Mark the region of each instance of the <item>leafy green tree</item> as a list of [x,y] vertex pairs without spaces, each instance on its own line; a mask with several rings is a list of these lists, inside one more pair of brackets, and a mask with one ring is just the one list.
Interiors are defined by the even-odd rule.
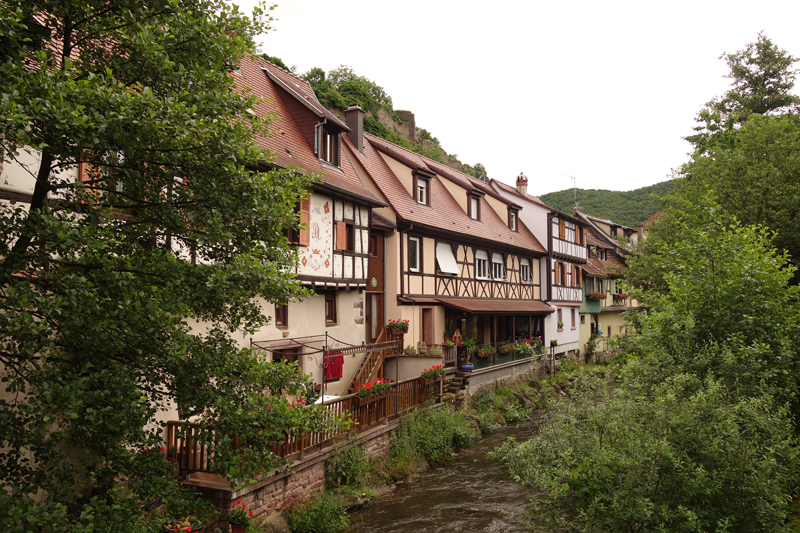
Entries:
[[331,82],[341,91],[343,85],[349,82],[354,82],[364,88],[377,105],[390,112],[393,110],[393,103],[391,98],[382,87],[378,86],[375,82],[364,77],[356,74],[350,66],[343,65],[330,71],[328,76]]
[[295,67],[289,67],[279,58],[275,56],[270,56],[264,52],[261,57],[279,67],[287,71],[291,72],[295,72]]
[[[256,296],[279,303],[306,294],[290,274],[296,258],[285,237],[287,228],[298,226],[294,205],[311,180],[299,170],[270,170],[269,156],[253,141],[268,134],[268,120],[248,113],[257,103],[253,96],[235,91],[229,69],[232,60],[244,60],[252,36],[268,29],[268,15],[259,7],[251,18],[219,0],[122,0],[113,2],[8,0],[0,6],[0,32],[5,44],[0,61],[0,138],[4,160],[15,160],[28,148],[40,154],[37,167],[29,168],[35,183],[30,205],[0,203],[0,416],[0,520],[4,531],[122,531],[141,516],[141,507],[162,499],[171,514],[198,512],[196,499],[179,488],[159,448],[164,433],[158,415],[178,404],[184,414],[217,431],[215,467],[242,483],[282,463],[268,448],[287,434],[321,427],[322,413],[288,406],[283,394],[299,394],[307,380],[294,366],[266,363],[252,351],[239,348],[242,337],[266,323]],[[31,39],[34,15],[43,24],[54,46]],[[81,163],[89,169],[88,181],[74,182],[63,173]]]
[[757,41],[749,44],[745,49],[731,54],[725,53],[720,58],[725,60],[730,68],[730,73],[727,77],[732,79],[732,88],[722,97],[711,100],[697,116],[698,125],[693,129],[698,132],[685,138],[694,145],[696,152],[703,153],[715,144],[720,143],[725,146],[733,146],[736,130],[754,115],[778,115],[786,113],[796,113],[800,99],[789,92],[793,89],[797,72],[793,67],[797,59],[778,47],[762,33],[759,33]]
[[326,74],[321,68],[315,67],[310,70],[302,76],[310,84],[316,95],[320,103],[326,108],[343,110],[347,108],[347,104],[335,85],[328,79],[326,79]]
[[796,265],[800,264],[800,230],[796,223],[800,210],[800,118],[796,115],[785,115],[780,117],[754,116],[737,131],[735,145],[730,147],[722,145],[711,146],[703,153],[695,153],[691,160],[682,170],[685,179],[680,180],[677,195],[690,201],[694,201],[705,193],[706,188],[712,189],[716,194],[719,203],[730,219],[734,217],[744,224],[761,224],[776,232],[775,245],[788,251]]
[[[645,273],[662,272],[660,283],[632,290],[644,307],[628,316],[636,331],[621,343],[630,361],[616,376],[619,385],[612,391],[605,382],[588,382],[573,396],[557,403],[539,437],[521,445],[509,444],[501,452],[516,478],[543,491],[543,497],[533,500],[535,511],[549,517],[552,523],[613,531],[723,532],[789,531],[785,517],[800,474],[794,423],[798,412],[797,331],[800,288],[788,285],[794,270],[785,254],[775,250],[767,230],[730,221],[709,191],[697,201],[674,206],[671,239],[650,240]],[[627,264],[637,279],[647,279],[635,254]]]
[[584,392],[556,403],[537,437],[523,443],[508,442],[494,454],[505,461],[516,480],[536,488],[537,496],[530,505],[535,523],[563,531],[666,532],[791,532],[786,520],[788,504],[798,479],[798,454],[792,427],[783,408],[775,406],[769,397],[731,398],[725,386],[713,380],[702,380],[690,374],[675,375],[654,387],[649,396],[642,396],[622,387],[611,393],[604,384],[586,383]]

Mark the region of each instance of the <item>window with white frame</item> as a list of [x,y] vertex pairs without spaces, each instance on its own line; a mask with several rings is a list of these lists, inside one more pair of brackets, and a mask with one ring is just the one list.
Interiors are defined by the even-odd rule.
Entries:
[[409,237],[408,242],[408,266],[410,271],[415,272],[419,272],[420,268],[419,269],[420,262],[419,258],[420,252],[420,239],[415,237]]
[[503,254],[493,253],[492,258],[492,275],[493,279],[498,280],[505,280],[505,268]]
[[517,211],[510,209],[509,212],[509,228],[513,231],[518,231],[517,228]]
[[489,279],[488,262],[489,262],[488,253],[485,251],[480,250],[476,252],[475,266],[476,270],[476,278],[481,279]]
[[470,211],[469,216],[474,220],[480,220],[480,215],[479,198],[475,196],[470,196]]
[[529,259],[523,258],[520,262],[520,281],[524,283],[532,283],[532,272]]
[[416,199],[417,203],[425,205],[429,205],[428,198],[428,194],[429,182],[427,179],[417,178]]
[[321,127],[319,135],[320,135],[319,156],[320,160],[334,166],[339,166],[339,154],[340,150],[339,145],[339,133],[326,127]]

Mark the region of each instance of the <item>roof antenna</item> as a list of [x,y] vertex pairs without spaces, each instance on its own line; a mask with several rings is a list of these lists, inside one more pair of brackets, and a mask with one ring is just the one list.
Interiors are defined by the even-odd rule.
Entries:
[[578,210],[577,193],[576,182],[576,178],[572,176],[565,174],[564,175],[572,179],[573,181],[574,201],[574,212]]

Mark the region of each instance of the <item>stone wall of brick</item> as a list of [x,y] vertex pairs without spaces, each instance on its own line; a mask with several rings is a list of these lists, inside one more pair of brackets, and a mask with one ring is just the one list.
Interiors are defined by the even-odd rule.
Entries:
[[[294,462],[291,469],[295,474],[278,473],[254,485],[233,491],[201,488],[203,498],[212,502],[220,515],[220,522],[216,525],[227,532],[227,513],[229,508],[240,499],[243,505],[247,505],[247,510],[252,510],[254,518],[263,519],[274,512],[282,510],[294,500],[302,500],[325,490],[325,461],[335,453],[335,447],[328,447],[320,452],[309,454],[302,460]],[[397,427],[397,422],[393,422],[356,435],[352,440],[339,442],[336,446],[361,446],[369,458],[387,457],[389,450],[391,434]]]

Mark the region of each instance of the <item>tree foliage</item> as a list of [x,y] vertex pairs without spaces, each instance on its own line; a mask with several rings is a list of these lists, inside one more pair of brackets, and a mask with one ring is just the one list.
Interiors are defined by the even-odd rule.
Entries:
[[637,396],[623,389],[611,395],[603,386],[587,388],[588,394],[559,402],[543,426],[539,436],[524,443],[509,442],[495,453],[508,464],[514,478],[544,493],[531,503],[535,522],[562,531],[667,532],[789,532],[785,513],[798,476],[798,457],[792,429],[783,409],[774,406],[769,398],[730,398],[727,389],[717,382],[684,374],[671,377],[654,388],[650,396]]
[[[269,16],[258,7],[252,19],[220,0],[124,0],[113,3],[9,0],[0,7],[0,32],[5,44],[0,61],[0,141],[5,160],[19,160],[26,149],[39,154],[38,166],[28,169],[36,182],[30,205],[0,203],[0,376],[5,390],[0,394],[0,519],[5,531],[124,531],[150,502],[161,499],[169,512],[185,517],[198,503],[177,485],[159,448],[164,435],[159,415],[179,404],[183,414],[217,430],[217,467],[233,479],[252,480],[258,472],[282,464],[268,447],[288,434],[322,426],[321,412],[289,406],[283,393],[299,394],[308,383],[294,366],[267,363],[253,352],[239,348],[242,337],[266,323],[256,296],[279,303],[306,294],[290,273],[296,259],[285,238],[287,228],[299,224],[293,207],[311,179],[298,170],[268,170],[269,156],[254,143],[255,136],[268,134],[269,120],[248,114],[257,102],[251,94],[236,92],[228,71],[231,60],[244,60],[252,35],[268,29]],[[30,39],[33,15],[43,22],[56,46],[45,46]],[[81,163],[91,169],[89,182],[74,182],[63,173]],[[233,435],[239,436],[239,448],[232,449]]]
[[[649,218],[659,210],[659,205],[652,195],[661,196],[667,194],[674,186],[673,180],[659,183],[630,191],[589,190],[577,189],[577,200],[582,212],[601,218],[607,219],[629,227],[633,227]],[[574,190],[568,189],[542,195],[540,199],[549,206],[567,213],[572,213],[575,201]]]
[[797,59],[778,47],[762,33],[759,33],[757,41],[749,44],[743,50],[733,53],[725,53],[719,58],[725,60],[731,70],[727,77],[732,79],[732,87],[724,96],[712,99],[697,116],[698,125],[693,129],[698,132],[685,138],[694,145],[696,152],[701,154],[717,143],[730,148],[735,142],[736,130],[754,115],[777,115],[797,112],[800,98],[790,93],[793,88],[797,71],[792,68]]
[[658,282],[630,289],[644,306],[627,314],[631,334],[621,342],[629,363],[615,375],[619,383],[612,393],[605,383],[585,383],[582,392],[557,403],[540,435],[526,444],[509,444],[501,451],[515,476],[545,493],[531,505],[555,524],[585,531],[600,527],[619,532],[650,531],[724,532],[789,531],[786,521],[789,503],[800,477],[800,463],[793,422],[800,412],[797,331],[800,289],[789,284],[794,271],[785,254],[774,249],[767,229],[731,222],[710,191],[698,200],[673,207],[670,239],[646,240],[645,258],[630,257],[627,272],[636,280],[645,280],[655,272],[662,273]]

